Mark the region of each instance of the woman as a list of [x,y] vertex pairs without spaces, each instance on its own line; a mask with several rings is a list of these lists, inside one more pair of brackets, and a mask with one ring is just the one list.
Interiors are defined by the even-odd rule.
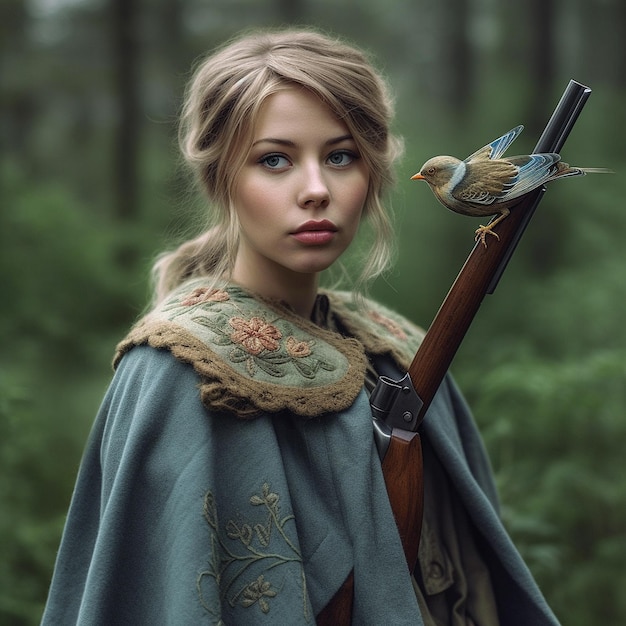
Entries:
[[[409,573],[387,496],[373,434],[368,396],[379,373],[401,377],[419,343],[421,332],[403,318],[362,296],[362,286],[383,270],[389,260],[391,228],[383,200],[400,143],[388,132],[392,106],[384,83],[363,53],[334,39],[307,31],[249,34],[226,45],[199,64],[188,90],[181,125],[181,147],[210,202],[212,222],[202,235],[157,260],[154,307],[118,346],[115,376],[98,415],[79,474],[44,617],[45,624],[312,624],[350,573],[354,574],[353,624],[543,625],[557,623],[501,524],[489,464],[467,408],[451,380],[445,380],[424,421],[425,513],[418,568]],[[375,235],[354,294],[319,289],[320,274],[338,262],[366,220]]]

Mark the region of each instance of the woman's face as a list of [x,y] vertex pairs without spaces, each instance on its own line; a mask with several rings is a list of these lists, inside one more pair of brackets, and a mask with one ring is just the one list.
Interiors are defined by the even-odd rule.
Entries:
[[239,175],[234,192],[234,205],[240,222],[240,242],[232,277],[237,282],[261,294],[281,297],[281,289],[289,289],[295,284],[317,284],[317,274],[332,265],[350,244],[357,232],[368,190],[369,178],[368,170],[346,125],[316,96],[305,89],[290,87],[269,96],[262,106],[253,137],[251,151]]

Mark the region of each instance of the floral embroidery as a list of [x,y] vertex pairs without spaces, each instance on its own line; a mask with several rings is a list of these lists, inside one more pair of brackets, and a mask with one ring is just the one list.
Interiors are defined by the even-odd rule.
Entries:
[[282,303],[259,298],[234,285],[217,284],[215,290],[203,278],[197,278],[180,287],[139,322],[128,337],[118,347],[114,365],[134,344],[147,343],[155,348],[170,350],[178,360],[191,364],[200,377],[200,391],[203,404],[209,409],[232,414],[245,419],[253,419],[263,412],[276,413],[286,409],[306,418],[346,410],[361,389],[365,364],[363,345],[357,337],[350,337],[316,325],[301,317]]
[[289,375],[291,367],[301,376],[313,381],[321,371],[334,372],[337,366],[313,352],[316,341],[299,339],[290,324],[285,326],[284,332],[274,323],[265,318],[266,311],[261,315],[257,312],[242,311],[236,299],[232,299],[229,293],[222,289],[210,289],[199,287],[187,294],[183,299],[175,298],[164,306],[170,320],[187,318],[195,324],[208,328],[213,334],[211,341],[215,347],[232,347],[229,351],[221,354],[234,364],[242,365],[250,379],[258,377],[259,371],[273,378],[283,378]]
[[274,351],[278,350],[279,346],[278,342],[282,337],[281,332],[274,326],[269,324],[259,317],[253,317],[249,320],[239,317],[234,317],[229,320],[229,324],[235,330],[231,335],[232,342],[241,344],[247,352],[253,355],[259,355],[263,350]]
[[230,298],[229,294],[224,290],[215,288],[211,289],[204,287],[200,287],[193,290],[181,303],[184,306],[193,306],[207,302],[223,302],[229,300]]
[[[286,526],[295,519],[292,514],[281,516],[279,495],[271,491],[269,483],[263,483],[261,492],[251,496],[248,504],[258,509],[254,522],[231,519],[225,525],[225,538],[221,527],[214,495],[210,490],[204,498],[204,516],[210,528],[211,536],[211,554],[207,569],[198,576],[197,586],[201,601],[205,609],[217,619],[221,619],[219,606],[209,606],[204,598],[203,587],[205,578],[210,577],[219,588],[219,595],[233,608],[238,605],[244,608],[258,607],[265,615],[271,611],[271,600],[281,592],[267,575],[270,571],[277,576],[277,566],[298,564],[305,620],[309,621],[310,615],[305,578],[300,551],[287,534]],[[264,573],[257,572],[260,565]]]
[[278,592],[271,588],[271,583],[264,580],[264,576],[260,575],[257,580],[249,584],[242,592],[242,606],[249,607],[258,602],[263,613],[267,614],[270,610],[270,606],[264,596],[271,598],[276,596]]
[[394,321],[376,311],[370,311],[368,314],[373,321],[387,329],[388,331],[398,339],[402,341],[406,341],[409,338],[402,328]]
[[298,341],[295,337],[291,336],[286,339],[286,348],[289,355],[295,358],[303,358],[309,356],[311,353],[311,345],[314,343],[310,341]]

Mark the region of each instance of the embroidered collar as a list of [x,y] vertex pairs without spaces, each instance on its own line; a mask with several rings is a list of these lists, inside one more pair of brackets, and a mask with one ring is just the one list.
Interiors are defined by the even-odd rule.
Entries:
[[389,353],[401,367],[406,368],[422,334],[399,316],[370,302],[365,315],[357,309],[349,293],[327,292],[318,302],[317,310],[323,313],[325,329],[299,316],[283,304],[259,298],[237,286],[226,284],[211,288],[207,287],[205,279],[199,278],[185,283],[138,323],[117,347],[113,366],[135,345],[146,344],[156,348],[169,350],[179,360],[192,364],[201,379],[200,390],[203,404],[209,409],[229,412],[243,418],[253,418],[265,412],[275,413],[286,410],[304,417],[315,417],[349,408],[362,388],[367,361],[365,355]]

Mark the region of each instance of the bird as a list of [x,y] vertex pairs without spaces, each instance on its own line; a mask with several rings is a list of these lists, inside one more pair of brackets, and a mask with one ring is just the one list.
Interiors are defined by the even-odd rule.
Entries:
[[418,173],[414,174],[410,179],[426,181],[439,202],[454,212],[473,217],[498,216],[487,225],[480,225],[475,232],[475,239],[487,248],[487,234],[499,238],[492,228],[510,214],[510,207],[526,194],[553,180],[592,173],[611,173],[607,168],[584,168],[571,166],[563,161],[558,153],[537,153],[503,158],[502,155],[523,130],[524,126],[519,125],[481,148],[463,160],[450,156],[435,156],[426,161]]

